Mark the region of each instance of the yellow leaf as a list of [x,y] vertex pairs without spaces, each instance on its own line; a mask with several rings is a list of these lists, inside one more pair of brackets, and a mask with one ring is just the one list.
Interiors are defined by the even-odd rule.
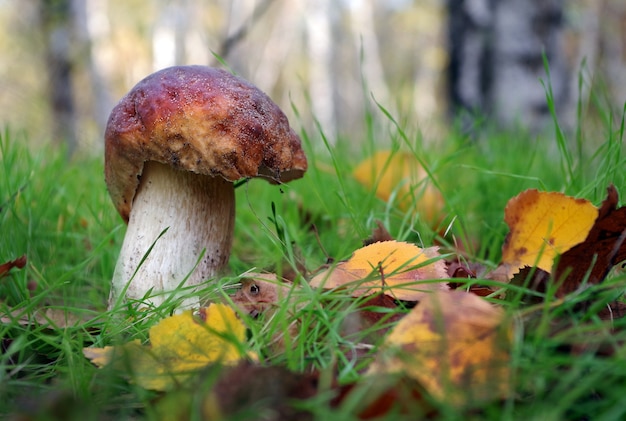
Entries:
[[584,241],[598,215],[598,209],[587,200],[573,198],[557,192],[542,192],[532,189],[523,192],[509,201],[505,209],[505,220],[510,230],[502,249],[502,263],[510,268],[509,278],[520,268],[527,266],[536,266],[548,272],[551,271],[555,257]]
[[223,304],[213,304],[200,310],[200,318],[194,317],[190,311],[164,319],[158,324],[151,328],[149,332],[150,345],[141,345],[139,341],[133,341],[119,346],[100,348],[85,348],[82,353],[95,364],[100,367],[112,364],[120,370],[128,370],[132,381],[147,389],[165,390],[189,377],[194,372],[212,363],[235,363],[246,356],[242,348],[245,338],[245,326],[237,317],[233,309]]
[[368,373],[403,373],[418,381],[433,396],[459,406],[505,397],[509,390],[509,350],[511,338],[511,328],[503,321],[504,315],[502,310],[493,306],[483,299],[473,294],[460,291],[441,291],[426,295],[416,307],[397,324],[386,339],[381,353]]
[[103,348],[84,348],[83,351],[84,356],[88,359],[95,365],[99,367],[103,367],[109,364],[113,358],[115,348],[111,346],[106,346]]
[[370,158],[365,160],[357,166],[353,173],[355,178],[359,183],[368,188],[376,188],[376,196],[385,201],[389,200],[394,192],[396,195],[396,201],[400,210],[416,212],[429,224],[435,225],[441,220],[444,203],[442,195],[428,180],[428,175],[420,163],[413,154],[403,152],[379,151]]
[[443,259],[436,259],[439,255],[436,247],[422,249],[412,244],[395,241],[385,241],[371,244],[355,251],[350,259],[340,263],[326,271],[315,276],[310,283],[312,287],[323,287],[329,289],[343,287],[353,288],[351,292],[353,296],[369,295],[381,291],[398,299],[412,301],[417,301],[427,291],[448,289],[447,281],[441,282],[422,282],[426,280],[448,279],[448,274]]

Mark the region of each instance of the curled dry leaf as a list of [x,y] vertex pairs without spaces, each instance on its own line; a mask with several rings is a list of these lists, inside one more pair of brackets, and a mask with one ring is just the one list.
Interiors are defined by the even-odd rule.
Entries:
[[505,397],[510,389],[509,351],[512,335],[512,329],[505,319],[504,312],[476,295],[459,291],[430,293],[408,314],[398,323],[388,336],[377,360],[370,368],[369,373],[403,373],[416,380],[433,396],[457,406],[461,406]]
[[447,281],[437,282],[431,280],[449,279],[445,263],[440,257],[437,247],[422,249],[412,244],[395,241],[384,241],[375,243],[357,250],[353,254],[351,258],[315,276],[310,282],[311,286],[331,289],[344,287],[349,289],[353,296],[359,296],[382,292],[400,300],[411,301],[418,301],[423,294],[435,290],[448,290]]
[[401,210],[416,212],[429,224],[436,225],[441,219],[441,214],[444,207],[443,195],[429,181],[427,172],[413,154],[404,152],[378,151],[370,158],[365,160],[357,166],[353,173],[354,177],[359,183],[368,188],[376,188],[376,196],[387,202],[395,192],[398,205]]
[[83,353],[92,363],[99,367],[111,365],[115,368],[129,373],[131,380],[146,389],[164,391],[185,380],[196,371],[212,363],[233,364],[247,357],[242,346],[245,340],[245,326],[237,317],[233,309],[223,304],[212,304],[208,307],[202,308],[198,318],[189,311],[163,319],[160,323],[152,327],[149,332],[150,345],[143,345],[137,340],[118,346],[109,346],[102,348],[84,348]]
[[20,269],[24,268],[27,262],[27,259],[25,254],[17,259],[0,264],[0,278],[8,274],[8,273],[12,268],[16,268]]
[[593,204],[586,200],[573,198],[557,192],[541,192],[534,189],[530,189],[509,200],[505,209],[505,221],[509,227],[510,231],[506,238],[502,251],[502,266],[506,272],[506,276],[509,280],[519,269],[525,266],[536,266],[546,271],[551,272],[555,257],[585,240],[598,214],[598,210]]

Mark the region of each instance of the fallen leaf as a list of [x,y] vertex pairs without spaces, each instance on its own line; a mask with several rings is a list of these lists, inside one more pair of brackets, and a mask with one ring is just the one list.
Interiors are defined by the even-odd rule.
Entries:
[[[379,343],[380,339],[406,314],[399,308],[398,302],[389,296],[382,293],[377,293],[363,298],[358,304],[356,311],[347,314],[341,326],[341,337],[349,341],[352,340],[361,344],[371,345]],[[369,355],[369,347],[364,347],[362,351],[356,350],[357,354]],[[355,352],[352,348],[349,352]]]
[[[273,333],[266,349],[271,356],[284,351],[287,344],[292,344],[301,333],[302,325],[298,311],[307,304],[307,298],[303,293],[302,288],[287,282],[278,281],[276,274],[264,273],[249,273],[241,282],[241,289],[231,298],[233,302],[243,313],[247,313],[252,317],[263,315],[265,323],[273,326],[267,329]],[[360,344],[372,344],[378,341],[388,330],[393,323],[400,319],[403,315],[398,309],[397,302],[392,298],[381,293],[365,297],[359,301],[356,310],[348,312],[341,325],[340,333],[343,338],[350,340],[354,339]],[[365,347],[364,351],[369,351],[369,347]]]
[[597,217],[583,242],[573,247],[563,254],[560,258],[554,272],[554,279],[561,283],[556,293],[556,297],[562,297],[580,288],[584,284],[598,284],[604,280],[613,266],[622,261],[626,260],[626,207],[617,208],[618,200],[618,192],[612,184],[608,189],[607,197],[603,202],[599,210]]
[[399,414],[412,419],[419,420],[435,418],[436,411],[424,396],[422,387],[413,379],[403,376],[383,374],[377,374],[362,377],[358,381],[338,386],[336,396],[331,402],[331,406],[337,410],[354,414],[359,420],[382,419],[397,419]]
[[[312,414],[304,408],[298,408],[297,402],[314,398],[317,394],[319,376],[316,372],[302,373],[291,372],[284,367],[276,366],[265,367],[244,363],[226,371],[217,382],[213,388],[222,413],[232,415],[229,419],[234,419],[243,413],[258,415],[251,419],[268,418],[258,416],[259,411],[270,411],[277,415],[270,419],[280,420],[298,420],[313,419]],[[242,406],[241,401],[249,403]]]
[[377,226],[372,232],[372,236],[363,241],[363,245],[366,246],[378,242],[389,241],[393,241],[394,239],[388,231],[384,226],[381,221],[376,221]]
[[24,255],[18,258],[17,258],[17,259],[0,264],[0,278],[1,278],[7,275],[9,271],[13,268],[17,268],[20,269],[24,268],[27,262],[27,259],[25,255]]
[[504,312],[476,295],[459,291],[439,291],[425,296],[416,307],[399,322],[387,337],[380,354],[367,373],[403,373],[417,380],[432,396],[456,406],[462,406],[506,397],[510,390],[509,349],[512,337],[512,330],[505,318]]
[[244,362],[232,367],[212,366],[203,371],[186,387],[168,393],[159,399],[155,406],[156,420],[189,420],[193,419],[210,420],[256,420],[279,421],[303,421],[315,419],[310,405],[302,404],[315,398],[318,393],[318,382],[319,376],[317,372],[299,373],[292,372],[282,366],[261,366]]
[[433,280],[447,279],[448,275],[444,259],[438,259],[439,255],[437,247],[422,249],[410,243],[394,241],[386,241],[372,244],[355,251],[350,259],[340,263],[317,275],[310,282],[311,286],[329,289],[342,288],[349,288],[354,297],[382,292],[396,299],[408,301],[418,301],[425,293],[435,290],[448,290],[447,282],[429,282]]
[[[447,262],[447,268],[450,278],[463,279],[475,279],[484,274],[486,270],[482,264],[478,263],[470,263],[464,260],[463,261],[458,258]],[[473,283],[464,282],[453,279],[450,279],[449,285],[450,289],[458,289],[467,291],[479,296],[485,297],[491,295],[498,290],[492,286]]]
[[378,151],[370,158],[365,160],[357,166],[353,173],[354,177],[359,183],[368,188],[376,188],[375,195],[386,202],[395,194],[398,207],[404,211],[411,211],[417,213],[429,224],[436,225],[442,218],[444,203],[443,197],[437,188],[435,188],[429,180],[428,175],[414,154],[394,151]]
[[476,278],[476,270],[472,269],[469,264],[465,262],[461,262],[461,261],[457,259],[447,263],[447,267],[448,275],[452,278],[465,278],[463,279]]
[[100,367],[111,365],[128,373],[132,381],[146,389],[164,391],[185,380],[196,371],[212,363],[233,364],[247,357],[243,349],[246,328],[236,315],[233,309],[223,304],[212,304],[208,307],[200,309],[199,318],[193,316],[191,310],[166,318],[149,330],[150,345],[143,345],[137,340],[118,346],[109,346],[102,348],[83,348],[83,354],[95,364]]
[[534,189],[530,189],[509,200],[505,209],[505,221],[509,227],[510,231],[505,240],[502,250],[502,265],[506,267],[509,280],[516,271],[525,266],[538,267],[546,271],[551,272],[555,257],[583,241],[589,232],[598,214],[598,209],[591,203],[584,199],[578,199],[556,192],[541,192]]
[[[561,298],[581,288],[585,285],[598,284],[604,280],[613,266],[622,261],[626,260],[626,207],[617,208],[618,196],[614,186],[609,186],[607,197],[603,202],[599,210],[598,215],[584,240],[565,251],[559,258],[552,275],[542,268],[523,267],[512,277],[511,282],[517,285],[523,285],[532,290],[541,293],[546,293],[548,282],[556,281],[558,285],[555,294],[556,298]],[[529,302],[534,303],[542,301],[542,296],[529,297]]]
[[626,316],[626,302],[618,301],[607,304],[607,306],[602,308],[598,313],[598,317],[602,320],[613,320],[622,318]]
[[359,314],[365,325],[365,327],[370,328],[384,321],[388,323],[400,320],[404,315],[398,312],[389,310],[396,310],[398,306],[397,302],[387,295],[380,293],[370,296],[361,303],[359,305]]
[[527,290],[533,291],[524,294],[521,298],[525,304],[537,304],[544,301],[544,295],[547,290],[547,285],[551,278],[551,274],[539,268],[525,266],[511,277],[510,284],[523,287]]

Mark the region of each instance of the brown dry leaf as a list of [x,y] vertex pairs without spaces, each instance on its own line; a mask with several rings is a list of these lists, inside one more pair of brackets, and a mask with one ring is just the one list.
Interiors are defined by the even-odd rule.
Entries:
[[27,259],[25,254],[17,259],[0,264],[0,278],[7,275],[9,271],[13,268],[17,268],[20,269],[24,268],[27,262]]
[[396,310],[398,306],[397,302],[387,295],[380,293],[369,296],[361,303],[359,305],[359,316],[364,323],[364,327],[370,328],[383,321],[390,323],[400,320],[405,315],[401,313],[392,311],[384,311],[387,310]]
[[[402,312],[399,308],[398,302],[387,295],[381,293],[377,293],[363,298],[358,305],[356,311],[349,313],[343,321],[340,331],[341,337],[349,341],[357,342],[362,345],[367,345],[378,344],[385,335],[406,313]],[[357,349],[350,347],[346,350],[350,355],[350,358],[355,357],[359,358],[364,357],[371,358],[370,347],[366,346]]]
[[84,348],[82,353],[96,365],[101,367],[113,364],[115,368],[128,372],[132,381],[146,389],[164,391],[185,380],[192,374],[199,369],[216,362],[228,364],[235,363],[247,357],[243,349],[246,328],[236,315],[233,309],[223,304],[213,304],[200,310],[200,318],[194,317],[190,311],[166,318],[149,330],[150,345],[143,345],[137,340],[118,346],[109,346],[102,348]]
[[415,379],[433,396],[454,405],[461,406],[505,397],[510,389],[509,349],[512,338],[512,329],[506,319],[503,310],[495,307],[474,294],[458,291],[441,292],[426,295],[415,308],[400,321],[390,333],[376,362],[371,367],[368,373],[403,373]]
[[598,317],[602,320],[613,320],[621,318],[626,317],[626,303],[621,301],[617,301],[608,304],[608,305],[598,312]]
[[502,265],[506,270],[508,279],[523,266],[536,266],[548,272],[552,270],[553,262],[555,257],[583,241],[589,232],[598,214],[598,209],[587,200],[573,198],[557,192],[541,192],[534,189],[530,189],[509,200],[505,209],[505,221],[509,227],[510,231],[506,238],[502,251]]
[[353,297],[382,292],[399,300],[412,301],[418,301],[425,293],[435,290],[448,290],[447,281],[435,282],[429,281],[441,279],[448,280],[448,275],[444,259],[438,259],[439,255],[437,247],[422,249],[410,243],[394,241],[386,241],[372,244],[355,251],[350,259],[340,263],[317,275],[310,282],[311,287],[321,287],[329,289],[340,288],[349,288]]
[[366,246],[378,242],[389,241],[393,241],[394,239],[385,227],[381,221],[378,220],[376,221],[377,227],[373,229],[371,237],[368,238],[363,241],[363,245]]
[[436,418],[436,411],[424,396],[424,389],[413,379],[400,376],[384,374],[378,374],[363,377],[355,382],[341,385],[337,389],[337,395],[331,402],[331,406],[345,411],[350,404],[349,410],[356,415],[357,419],[366,420],[395,419],[402,415],[401,420],[405,418],[419,420]]
[[427,173],[414,155],[406,152],[378,151],[370,158],[365,160],[357,166],[353,173],[356,180],[367,188],[376,188],[376,196],[387,202],[395,192],[399,208],[404,211],[411,211],[419,214],[428,223],[434,226],[442,219],[442,213],[444,206],[444,199],[440,192],[429,182]]
[[[486,270],[483,264],[462,261],[458,258],[447,262],[447,270],[451,278],[462,279],[475,279],[483,276]],[[491,286],[471,283],[468,288],[467,282],[461,282],[451,279],[449,283],[450,289],[458,289],[467,291],[479,296],[485,297],[493,294],[498,290]]]
[[592,284],[597,284],[603,281],[613,266],[622,261],[626,260],[626,207],[617,208],[618,200],[618,192],[612,184],[608,189],[608,193],[599,210],[597,217],[584,241],[564,253],[559,260],[554,272],[554,279],[561,283],[556,293],[556,297],[562,297],[580,288],[583,283]]
[[202,371],[189,386],[166,394],[160,398],[155,406],[155,420],[254,420],[277,421],[306,421],[315,419],[309,405],[302,405],[302,402],[314,400],[318,392],[319,374],[315,371],[303,373],[292,372],[281,366],[261,366],[243,361],[234,367],[210,367]]
[[[37,309],[32,312],[28,312],[21,308],[15,309],[7,307],[0,318],[0,323],[9,324],[17,323],[22,326],[36,326],[40,328],[51,329],[64,329],[74,327],[78,327],[90,321],[95,317],[93,313],[89,311],[79,312],[71,312],[66,308],[46,307]],[[87,330],[91,330],[95,328],[87,328]]]
[[[538,268],[525,266],[516,273],[513,276],[510,281],[511,285],[522,286],[530,290],[535,291],[541,294],[545,293],[547,289],[547,284],[551,279],[550,273]],[[537,304],[544,301],[544,296],[529,293],[524,295],[523,300],[526,304]]]
[[[246,419],[271,419],[259,415],[258,411],[275,414],[272,420],[304,420],[313,418],[306,408],[298,407],[297,402],[313,399],[317,395],[319,375],[315,372],[299,373],[294,373],[283,367],[277,366],[261,366],[244,363],[225,371],[212,389],[219,403],[221,412],[229,415],[224,419],[236,419],[243,413],[249,413],[252,406],[257,416],[252,418],[242,417]],[[242,400],[247,403],[242,406]]]

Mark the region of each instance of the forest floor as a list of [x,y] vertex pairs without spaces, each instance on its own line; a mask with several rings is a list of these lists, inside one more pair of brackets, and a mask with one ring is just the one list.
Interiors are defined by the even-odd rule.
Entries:
[[[506,258],[503,248],[510,228],[504,218],[508,201],[530,188],[588,200],[593,208],[601,207],[612,184],[619,195],[614,207],[620,209],[626,189],[624,124],[603,115],[591,130],[581,122],[572,136],[557,130],[537,135],[479,127],[470,135],[453,132],[440,142],[428,142],[381,112],[376,123],[390,137],[383,142],[372,136],[356,148],[354,139],[338,139],[331,145],[321,133],[301,133],[310,168],[302,179],[279,187],[256,179],[238,187],[234,246],[226,275],[204,283],[199,291],[180,290],[233,308],[244,333],[230,337],[235,328],[217,332],[218,341],[237,342],[229,352],[238,356],[228,365],[211,360],[179,376],[146,362],[137,354],[157,354],[156,341],[177,331],[160,323],[172,319],[177,300],[152,308],[123,305],[106,310],[111,278],[126,229],[110,200],[104,181],[102,157],[75,158],[68,162],[60,150],[31,151],[22,135],[5,129],[0,140],[0,412],[10,419],[293,419],[422,419],[618,419],[626,416],[623,386],[626,381],[626,321],[621,315],[626,276],[620,265],[606,268],[606,279],[579,285],[565,293],[546,270],[547,281],[531,276],[513,281],[489,276]],[[427,297],[403,299],[387,293],[382,260],[362,269],[382,283],[382,294],[359,296],[343,288],[321,289],[309,285],[317,273],[349,258],[372,239],[392,239],[425,249],[438,246],[438,256],[411,269],[442,263],[455,280],[431,279],[446,285],[440,308]],[[424,169],[429,189],[412,189],[409,204],[400,196],[407,181],[380,182],[381,167],[373,170],[375,185],[363,186],[353,172],[362,161],[382,150],[391,151],[382,162],[385,168],[398,165],[395,157],[404,154]],[[289,280],[285,295],[247,313],[240,288],[251,287],[249,272],[271,272]],[[441,353],[419,363],[385,355],[395,334],[408,352],[425,347],[437,341]],[[457,332],[480,332],[483,327],[505,329],[504,338],[476,351],[477,359],[467,357],[468,338]],[[425,318],[425,309],[443,312],[442,326],[423,332],[394,330],[408,316]],[[97,361],[88,350],[120,350],[118,363]],[[459,349],[462,362],[447,360],[448,349]],[[144,381],[149,374],[168,378],[163,382]],[[206,311],[201,319],[210,325],[217,319]],[[182,345],[174,337],[165,354]],[[446,324],[457,316],[461,324],[453,328]],[[453,376],[459,363],[463,378]],[[472,316],[495,310],[495,316]],[[401,366],[399,375],[389,367]]]

